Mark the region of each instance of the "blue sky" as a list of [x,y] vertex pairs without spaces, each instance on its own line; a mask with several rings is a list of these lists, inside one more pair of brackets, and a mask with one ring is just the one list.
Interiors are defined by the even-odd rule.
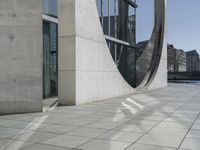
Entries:
[[[193,49],[197,49],[200,54],[200,0],[168,0],[167,13],[167,19],[168,43],[173,43],[176,48],[183,49],[186,51],[192,50]],[[137,10],[137,40],[139,41],[149,39],[151,33],[153,28],[153,1],[155,0],[137,0],[137,2],[139,6]]]

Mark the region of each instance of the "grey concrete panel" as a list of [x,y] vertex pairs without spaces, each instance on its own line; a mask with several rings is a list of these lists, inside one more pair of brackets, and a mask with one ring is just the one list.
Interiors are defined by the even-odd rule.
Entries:
[[41,0],[1,0],[0,4],[0,65],[0,114],[20,113],[29,112],[33,112],[42,111],[42,51],[43,53],[42,46],[42,4]]

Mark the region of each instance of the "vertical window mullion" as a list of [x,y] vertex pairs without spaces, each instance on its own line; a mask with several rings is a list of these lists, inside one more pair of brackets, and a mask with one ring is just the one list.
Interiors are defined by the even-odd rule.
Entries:
[[115,33],[115,38],[117,38],[117,0],[115,0],[114,3],[114,19],[115,29],[114,33],[115,31],[114,35]]
[[[108,13],[107,11],[108,15],[107,13],[107,20],[108,24],[107,25],[108,30],[107,33],[108,31],[107,35],[110,36],[110,10],[109,1],[111,0],[107,0],[107,5],[106,3],[107,7],[108,11],[107,9]],[[108,46],[110,50],[110,43],[108,43]]]
[[110,37],[110,0],[108,0],[108,34]]
[[104,23],[103,19],[104,21],[103,12],[103,0],[101,0],[101,14],[102,26],[103,28],[103,21]]
[[[117,0],[115,0],[114,3],[114,19],[115,29],[114,33],[115,31],[114,35],[115,33],[115,38],[117,38]],[[116,64],[117,62],[117,46],[115,43],[114,48],[115,46],[114,51],[114,60]]]

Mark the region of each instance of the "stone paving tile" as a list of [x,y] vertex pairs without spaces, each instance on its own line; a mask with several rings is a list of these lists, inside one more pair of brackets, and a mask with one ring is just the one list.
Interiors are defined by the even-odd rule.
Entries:
[[127,150],[178,150],[175,148],[166,147],[153,145],[142,144],[135,144],[126,149]]
[[108,132],[105,134],[97,138],[109,140],[111,140],[125,142],[130,142],[130,143],[134,142],[142,136],[144,135],[140,133],[126,132],[115,131],[111,130],[113,131]]
[[200,130],[192,129],[188,132],[187,137],[190,138],[196,138],[200,139]]
[[194,125],[193,123],[192,129],[196,129],[200,130],[200,122],[199,124],[195,123]]
[[181,143],[182,139],[183,141],[183,136],[167,135],[149,135],[148,134],[144,135],[140,140],[139,139],[137,143],[144,144],[156,145],[160,146],[169,147],[178,148]]
[[131,124],[140,125],[141,126],[146,125],[153,126],[159,123],[161,121],[155,120],[145,120],[139,119],[136,119],[132,120],[126,123]]
[[95,138],[105,133],[106,131],[107,133],[107,130],[99,129],[84,127],[80,127],[82,128],[77,128],[79,129],[73,130],[73,131],[68,133],[67,135],[78,136],[87,137],[91,138]]
[[154,120],[152,121],[156,120],[154,121],[160,121],[166,118],[165,116],[154,116],[146,114],[144,115],[142,115],[138,117],[138,119],[145,120]]
[[20,149],[23,150],[73,150],[70,148],[63,147],[50,145],[44,144],[32,144],[34,145],[26,146],[27,147]]
[[17,140],[9,139],[0,139],[0,150],[18,150],[22,148],[32,144],[31,142]]
[[45,124],[34,122],[21,121],[15,120],[4,120],[2,121],[1,119],[0,125],[1,127],[5,127],[17,129],[24,129],[28,130],[30,128],[39,127],[43,127],[48,125],[49,124]]
[[200,146],[200,139],[191,138],[187,138],[185,139],[184,140],[182,144],[181,143],[181,148],[184,149],[195,150],[199,150]]
[[38,116],[34,116],[26,114],[17,114],[13,115],[10,115],[0,116],[0,119],[8,120],[12,120],[25,121],[31,121],[29,122],[36,121],[38,118]]
[[118,115],[114,115],[116,116],[108,117],[104,118],[98,121],[107,122],[119,123],[123,123],[128,121],[132,119]]
[[[12,143],[7,146],[17,146],[13,150],[19,149],[23,147],[24,150],[28,150],[37,149],[41,150],[45,149],[50,150],[70,150],[73,148],[87,150],[170,150],[178,149],[181,150],[199,150],[200,136],[200,88],[197,88],[192,85],[169,84],[168,88],[153,90],[148,92],[130,95],[92,103],[76,106],[57,107],[52,111],[41,113],[33,113],[16,115],[0,116],[0,150],[2,143]],[[12,150],[8,148],[2,150]]]
[[97,121],[93,123],[92,123],[86,126],[88,127],[102,129],[107,129],[107,130],[115,128],[121,124],[122,123],[117,123],[107,122]]
[[58,146],[74,148],[83,144],[91,140],[92,138],[83,137],[75,136],[70,136],[66,134],[65,135],[61,135],[51,139],[47,140],[41,143],[52,145],[57,146]]
[[181,123],[177,122],[179,121],[175,122],[168,122],[164,121],[160,123],[157,127],[161,127],[172,128],[188,129],[189,129],[189,127],[193,124],[189,123],[183,123],[185,124]]
[[188,118],[195,119],[196,118],[198,114],[185,114],[175,113],[171,115],[170,116],[170,117],[179,118]]
[[177,136],[175,135],[179,136],[183,136],[183,137],[187,134],[188,130],[188,129],[173,128],[159,127],[158,126],[154,127],[150,132],[149,130],[148,134],[157,135],[174,135]]
[[59,122],[57,122],[57,124],[64,125],[74,126],[78,127],[88,125],[90,123],[95,122],[92,120],[84,120],[83,118],[79,119],[78,118],[76,119],[70,119]]
[[104,140],[96,139],[94,140],[89,142],[83,145],[78,147],[79,148],[83,150],[95,150],[93,149],[98,150],[123,150],[131,144],[129,143],[128,143],[116,141]]
[[148,125],[144,125],[130,124],[125,124],[127,123],[123,124],[114,129],[115,130],[129,132],[130,132],[145,133],[150,130],[153,126],[151,125],[152,126]]
[[190,123],[192,124],[194,120],[195,119],[189,118],[183,118],[179,119],[181,118],[172,117],[168,117],[163,121],[170,122],[177,122],[178,121],[180,123],[184,124],[187,123],[185,124]]
[[194,122],[197,124],[200,124],[200,119],[198,119]]
[[33,143],[37,142],[41,142],[48,139],[58,136],[57,134],[48,133],[42,132],[32,131],[28,131],[24,133],[16,136],[15,135],[14,139],[19,140],[33,142]]
[[41,128],[36,131],[38,131],[50,133],[59,134],[63,134],[67,132],[69,132],[77,128],[78,127],[72,126],[62,125],[58,125],[54,124],[56,125],[50,125],[46,127]]
[[25,131],[18,129],[14,129],[10,128],[0,127],[0,138],[12,138],[23,133]]

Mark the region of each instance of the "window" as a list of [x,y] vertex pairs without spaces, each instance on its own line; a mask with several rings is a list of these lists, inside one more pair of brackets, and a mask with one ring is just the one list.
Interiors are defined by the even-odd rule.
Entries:
[[97,7],[99,15],[103,30],[104,34],[114,38],[119,39],[123,41],[128,42],[133,45],[135,45],[135,8],[129,3],[125,0],[96,0]]
[[47,15],[54,17],[57,17],[58,13],[58,1],[56,0],[43,0],[43,12],[46,16]]
[[51,22],[43,21],[43,97],[46,98],[54,96],[57,96],[57,85],[58,79],[57,68],[57,24]]
[[104,34],[108,36],[110,38],[107,38],[107,43],[114,61],[123,77],[127,80],[128,83],[135,87],[135,80],[136,66],[135,55],[135,51],[134,47],[136,43],[135,32],[135,5],[130,4],[130,1],[124,0],[96,0],[97,7],[102,27]]

